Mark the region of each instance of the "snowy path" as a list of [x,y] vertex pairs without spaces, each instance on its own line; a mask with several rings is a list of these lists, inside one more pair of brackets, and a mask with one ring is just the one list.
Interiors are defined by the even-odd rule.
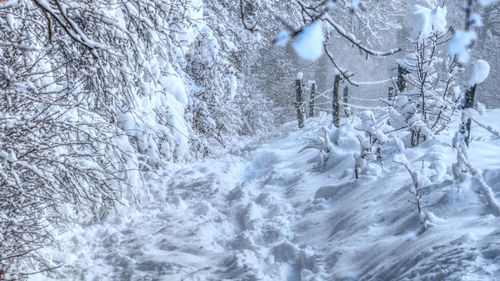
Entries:
[[[249,145],[222,158],[175,169],[162,177],[161,187],[154,190],[153,200],[124,219],[117,218],[111,219],[105,223],[82,231],[68,248],[81,247],[84,242],[86,250],[81,249],[76,267],[82,280],[314,280],[322,274],[322,264],[314,249],[294,242],[296,222],[301,217],[299,206],[313,197],[315,189],[311,189],[304,200],[297,200],[298,185],[309,165],[297,165],[298,152],[306,143],[303,133],[293,132],[282,141],[269,145]],[[315,151],[304,153],[300,157],[314,157]]]
[[[263,143],[250,143],[220,158],[172,169],[160,177],[158,185],[152,189],[151,200],[139,209],[124,209],[122,218],[113,217],[98,225],[68,232],[63,248],[71,253],[60,259],[72,263],[73,270],[66,271],[69,280],[186,280],[282,280],[286,281],[375,280],[494,280],[500,273],[500,221],[491,212],[471,180],[456,186],[450,180],[450,171],[434,169],[440,183],[432,186],[427,200],[440,203],[431,209],[431,228],[422,233],[415,206],[409,203],[409,176],[401,167],[387,163],[382,172],[367,175],[356,181],[352,177],[352,155],[335,151],[325,169],[316,169],[317,149],[300,151],[308,142],[306,138],[318,135],[318,129],[293,131],[295,124],[288,124]],[[500,157],[492,157],[491,150],[500,154],[500,140],[485,138],[476,142],[475,157],[487,157],[479,147],[488,145],[488,161],[483,161],[489,168],[484,177],[492,187],[496,197],[500,201],[500,185],[497,180],[500,173]],[[407,152],[408,160],[418,163],[437,158],[452,164],[454,153],[432,144]]]

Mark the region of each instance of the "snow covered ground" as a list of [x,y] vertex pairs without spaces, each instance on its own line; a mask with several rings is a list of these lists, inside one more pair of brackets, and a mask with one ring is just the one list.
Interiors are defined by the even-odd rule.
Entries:
[[[338,145],[334,145],[323,166],[318,164],[318,149],[302,149],[323,130],[318,124],[328,122],[316,119],[303,130],[297,130],[295,123],[286,124],[268,137],[245,141],[222,158],[171,168],[152,181],[151,199],[136,208],[121,208],[122,216],[110,217],[100,224],[69,230],[61,234],[61,251],[50,250],[54,260],[67,263],[58,272],[65,274],[64,280],[302,280],[500,280],[500,220],[493,204],[500,199],[500,139],[474,125],[473,131],[476,137],[470,148],[470,162],[481,170],[481,174],[493,193],[493,202],[487,201],[478,181],[480,177],[468,176],[459,182],[454,179],[451,167],[456,160],[456,152],[442,141],[451,144],[451,137],[446,135],[414,149],[406,149],[405,154],[412,167],[428,175],[431,183],[426,189],[423,199],[427,216],[425,231],[421,224],[416,205],[408,201],[416,198],[408,192],[413,183],[405,168],[392,162],[395,146],[388,144],[383,151],[383,165],[367,171],[357,181],[353,177],[354,159],[351,152],[355,146],[348,134],[337,134]],[[479,119],[486,124],[500,129],[500,110],[494,110]],[[35,275],[32,280],[42,280],[41,275]],[[335,129],[329,133],[335,139]]]

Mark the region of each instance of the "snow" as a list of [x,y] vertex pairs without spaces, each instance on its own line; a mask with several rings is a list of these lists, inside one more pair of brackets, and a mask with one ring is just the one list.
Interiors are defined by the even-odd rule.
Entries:
[[0,2],[0,9],[4,9],[6,8],[13,7],[19,4],[19,0],[7,0]]
[[303,73],[302,72],[298,72],[296,76],[296,80],[302,80],[303,78]]
[[161,84],[164,89],[175,96],[176,100],[184,106],[187,106],[188,102],[188,98],[186,89],[182,80],[176,73],[172,74],[168,74],[167,76],[163,76],[159,79]]
[[469,19],[472,24],[473,27],[482,27],[483,25],[482,19],[480,15],[476,13],[472,13],[474,14],[471,14]]
[[486,110],[486,108],[484,104],[479,102],[477,102],[477,109],[478,113],[482,116],[485,114]]
[[[232,36],[241,29],[239,15],[218,16],[212,13],[221,2],[203,12],[203,0],[189,0],[185,6],[159,2],[152,10],[129,3],[122,7],[106,6],[104,23],[117,28],[93,33],[79,23],[78,3],[63,4],[57,13],[72,12],[68,23],[76,25],[68,34],[92,47],[131,51],[129,55],[107,52],[95,62],[103,76],[115,71],[108,88],[104,87],[105,101],[87,90],[86,84],[75,85],[75,103],[83,106],[62,105],[64,113],[56,116],[76,128],[66,135],[77,135],[78,142],[68,150],[58,148],[58,132],[51,133],[47,142],[55,146],[38,158],[61,159],[60,166],[68,165],[79,172],[92,171],[91,177],[107,177],[90,191],[90,202],[59,202],[33,215],[43,217],[45,212],[56,212],[62,223],[41,221],[58,245],[37,250],[55,270],[47,275],[34,274],[27,277],[32,280],[324,280],[490,280],[500,275],[500,248],[498,222],[500,215],[500,154],[499,111],[490,111],[478,106],[481,116],[469,110],[474,127],[469,159],[466,152],[458,152],[449,141],[459,124],[435,137],[418,117],[404,118],[418,110],[408,90],[395,102],[400,112],[380,107],[346,119],[340,128],[335,128],[325,116],[309,119],[307,128],[297,130],[294,121],[257,137],[227,136],[245,127],[239,125],[266,111],[260,109],[260,88],[247,87],[249,62],[264,45],[250,35]],[[0,176],[8,187],[23,195],[30,183],[30,176],[53,183],[56,191],[67,182],[65,172],[51,174],[50,170],[25,160],[32,152],[23,150],[23,142],[11,141],[0,146]],[[300,58],[312,61],[321,58],[325,36],[321,20],[331,21],[330,26],[357,46],[361,42],[325,13],[293,35],[292,47]],[[45,86],[50,92],[42,98],[66,92],[52,65],[58,58],[42,55],[33,73],[43,73],[38,86],[24,80],[14,66],[4,65],[7,84],[19,83],[21,101]],[[411,16],[416,37],[441,32],[446,29],[446,9],[415,6]],[[17,121],[2,112],[3,126],[15,134],[28,128],[30,138],[46,129],[32,123],[30,114],[20,115]],[[466,72],[467,85],[482,83],[488,75],[489,65],[484,61],[476,61]],[[36,34],[20,37],[27,53],[36,56],[32,49],[51,53],[51,42],[30,39]],[[474,40],[458,33],[449,47],[461,59],[469,55],[468,45]],[[396,129],[396,125],[413,126],[428,137],[417,149],[410,146],[407,130]],[[5,26],[15,32],[20,26],[19,8],[7,11]],[[119,49],[98,44],[101,32],[114,31]],[[209,152],[211,145],[228,149],[224,155],[184,162]],[[367,8],[362,1],[350,0],[339,6],[353,12]],[[282,31],[275,39],[276,45],[285,45],[292,36],[289,31]],[[115,191],[119,204],[108,211],[98,205],[114,200]],[[266,7],[266,0],[248,6],[259,14]],[[0,210],[0,218],[20,223],[20,219]],[[23,108],[6,97],[6,111]],[[95,149],[87,152],[78,135],[83,135],[83,142],[92,140]],[[233,101],[239,89],[245,97],[257,97],[256,102],[246,98]],[[84,186],[78,193],[87,193],[88,181],[84,179],[75,184]],[[320,1],[326,12],[334,6],[334,1]],[[162,11],[170,11],[174,19],[167,21],[161,18]],[[306,77],[320,70],[304,66]],[[457,98],[462,94],[460,87],[450,84]],[[59,104],[36,107],[36,114]],[[49,1],[39,0],[41,7],[53,9]],[[117,187],[104,192],[108,180]],[[384,80],[358,84],[371,85],[389,82]],[[272,61],[272,68],[290,65]],[[368,32],[372,30],[373,20],[365,22]],[[2,1],[0,9],[17,1]],[[109,159],[91,158],[101,152]],[[29,0],[27,8],[40,12]],[[280,24],[297,22],[285,17]],[[370,109],[366,106],[352,105],[356,109]],[[472,15],[477,27],[481,18]],[[235,17],[238,23],[236,30],[231,24]],[[370,46],[378,42],[363,38]],[[99,128],[89,132],[89,125],[95,125]],[[364,49],[367,54],[384,54]],[[78,94],[85,88],[89,95]],[[92,212],[82,209],[85,203]],[[433,66],[424,66],[431,73]],[[9,239],[3,232],[0,239]],[[244,119],[237,114],[250,115]]]
[[452,55],[456,55],[459,61],[463,63],[467,63],[470,58],[469,50],[468,49],[471,44],[477,39],[477,35],[475,31],[471,30],[466,31],[464,30],[457,30],[455,35],[448,45],[448,52]]
[[326,5],[326,8],[329,10],[333,9],[335,6],[335,2],[333,1],[328,1]]
[[[240,139],[231,152],[218,159],[208,159],[188,165],[174,164],[149,181],[151,197],[136,208],[120,206],[121,216],[109,216],[103,223],[62,231],[59,237],[64,253],[54,250],[44,251],[55,261],[67,264],[58,271],[66,276],[63,280],[359,280],[495,280],[500,273],[500,247],[497,203],[500,198],[500,139],[484,129],[474,126],[475,139],[471,144],[469,162],[474,165],[473,173],[462,180],[455,179],[449,166],[456,161],[455,152],[449,143],[453,130],[416,148],[406,148],[399,136],[386,141],[382,147],[383,166],[364,158],[367,167],[358,180],[353,179],[354,153],[360,150],[357,136],[362,133],[347,125],[337,129],[318,119],[313,119],[306,128],[297,132],[295,122],[286,124],[262,139]],[[410,192],[416,179],[425,188],[423,213],[419,214],[414,203],[415,197]],[[493,110],[478,118],[486,124],[500,127],[500,110]],[[365,112],[362,119],[355,121],[355,126],[370,129],[373,125],[373,113]],[[34,275],[31,280],[46,280],[50,278]],[[411,175],[404,167],[392,161],[408,165]]]
[[319,20],[304,27],[302,31],[298,34],[292,45],[297,55],[303,59],[311,61],[315,61],[320,58],[323,53],[323,46],[324,36],[322,28],[322,24]]
[[412,37],[417,39],[420,38],[424,38],[428,36],[434,32],[441,32],[445,31],[447,24],[446,17],[447,11],[446,7],[438,7],[431,9],[424,7],[420,5],[414,5],[411,10],[409,22],[412,29]]
[[278,46],[282,47],[286,45],[290,38],[290,32],[286,30],[282,30],[275,36],[274,43],[277,47]]
[[499,0],[478,0],[479,3],[483,6],[488,6],[498,1]]
[[17,28],[17,24],[15,19],[13,15],[14,14],[9,14],[7,15],[7,19],[8,25],[9,25],[11,29],[15,30]]
[[359,0],[351,0],[351,4],[350,2],[349,7],[352,11],[354,11],[358,10],[360,5]]
[[482,83],[486,80],[489,75],[490,70],[490,66],[489,63],[484,60],[480,59],[473,63],[468,66],[465,72],[465,77],[466,85],[469,87],[473,86],[473,85]]

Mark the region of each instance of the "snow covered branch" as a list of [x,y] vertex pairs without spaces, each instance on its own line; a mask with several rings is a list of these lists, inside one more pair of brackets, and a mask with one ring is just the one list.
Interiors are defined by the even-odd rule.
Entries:
[[337,70],[338,70],[344,79],[354,86],[358,86],[358,84],[350,79],[354,74],[353,73],[349,73],[348,71],[343,69],[336,63],[335,59],[331,53],[328,49],[327,42],[323,43],[324,50],[329,59],[336,69]]
[[337,32],[340,35],[351,43],[366,54],[366,56],[370,55],[375,56],[387,56],[392,55],[402,50],[399,48],[392,49],[388,51],[378,51],[370,48],[362,44],[353,34],[349,33],[337,23],[334,21],[329,17],[325,17],[323,20],[330,24]]

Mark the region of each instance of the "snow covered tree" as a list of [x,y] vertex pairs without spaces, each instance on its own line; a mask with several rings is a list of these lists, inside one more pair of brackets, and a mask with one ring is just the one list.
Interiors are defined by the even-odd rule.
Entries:
[[[105,92],[94,92],[92,88],[98,86],[88,70],[94,67],[96,53],[82,42],[61,40],[58,36],[67,33],[62,26],[45,28],[46,18],[34,2],[29,1],[1,9],[0,35],[3,39],[0,60],[2,67],[0,74],[0,132],[1,140],[0,192],[3,199],[0,205],[1,220],[0,268],[8,272],[23,272],[27,267],[43,269],[52,267],[37,253],[38,249],[52,242],[52,236],[48,229],[49,224],[72,220],[87,222],[98,220],[114,209],[115,204],[126,196],[128,184],[134,184],[132,177],[137,164],[127,143],[123,143],[122,133],[109,122],[110,115],[100,105],[113,95],[105,96]],[[54,44],[45,44],[52,39]]]
[[100,219],[113,210],[117,203],[127,203],[143,199],[146,193],[143,189],[139,170],[151,171],[158,165],[186,158],[189,146],[189,125],[183,117],[189,96],[185,87],[186,75],[182,68],[185,64],[184,52],[192,42],[197,20],[201,19],[199,3],[191,1],[177,1],[168,4],[163,1],[112,1],[104,2],[86,1],[72,2],[56,0],[48,1],[35,0],[31,1],[4,1],[0,3],[0,62],[2,66],[0,73],[0,134],[2,138],[0,152],[2,164],[0,168],[2,201],[0,205],[2,236],[0,244],[0,268],[10,273],[21,273],[28,268],[43,270],[51,267],[36,250],[53,241],[48,225],[72,221],[89,223]]
[[409,39],[414,49],[402,60],[397,63],[406,70],[405,80],[409,87],[396,97],[396,110],[391,112],[393,124],[402,127],[407,127],[411,132],[411,138],[410,142],[412,146],[417,146],[428,138],[446,129],[457,109],[460,96],[456,94],[456,75],[457,69],[453,66],[454,62],[453,57],[448,56],[444,50],[445,44],[450,37],[450,30],[447,25],[446,16],[447,11],[445,7],[437,7],[430,9],[416,4],[412,9],[410,16],[410,24],[412,28],[412,35]]

